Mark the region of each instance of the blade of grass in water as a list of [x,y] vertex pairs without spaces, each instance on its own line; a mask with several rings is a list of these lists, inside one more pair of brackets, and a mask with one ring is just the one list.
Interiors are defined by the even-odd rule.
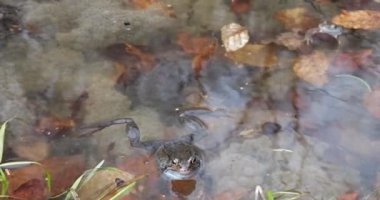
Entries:
[[[75,190],[79,189],[79,186],[85,184],[95,173],[104,163],[104,160],[103,160],[97,164],[94,168],[90,170],[85,172],[79,177],[77,179],[70,188],[69,191],[71,192],[68,192],[65,198],[65,200],[69,200],[71,197],[74,198],[75,198],[72,193],[72,191],[77,191]],[[82,180],[86,175],[86,177],[82,182]],[[62,195],[63,194],[60,194],[55,197]]]
[[272,191],[268,191],[267,190],[266,195],[267,200],[274,200],[274,196]]
[[2,161],[3,153],[4,149],[4,145],[5,133],[6,128],[8,121],[9,120],[5,121],[1,126],[0,131],[0,164]]
[[0,168],[3,169],[3,168],[8,169],[12,169],[19,168],[34,164],[39,166],[43,168],[44,170],[44,175],[45,179],[48,189],[49,193],[51,190],[51,175],[50,173],[41,163],[33,161],[16,161],[12,162],[9,162],[0,164]]
[[3,169],[0,168],[1,185],[1,195],[6,195],[6,194],[8,190],[9,183],[5,173],[4,173]]
[[119,189],[118,192],[109,200],[116,200],[125,195],[135,186],[137,182],[135,182],[137,181],[133,182]]

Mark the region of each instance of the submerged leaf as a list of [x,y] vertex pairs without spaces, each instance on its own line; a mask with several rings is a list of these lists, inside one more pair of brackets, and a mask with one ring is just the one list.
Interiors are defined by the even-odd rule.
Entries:
[[136,8],[141,9],[146,9],[150,7],[155,5],[167,16],[172,17],[176,17],[176,15],[171,5],[167,5],[164,3],[158,0],[131,0],[131,1]]
[[379,11],[371,10],[357,10],[351,11],[343,10],[340,14],[332,18],[332,22],[335,24],[342,26],[346,28],[359,29],[376,29],[380,28],[380,13]]
[[39,119],[35,128],[35,130],[39,133],[49,136],[56,136],[62,134],[63,132],[72,128],[76,125],[75,124],[74,120],[70,117],[61,117],[51,114],[50,115],[44,116]]
[[249,37],[248,30],[244,27],[236,23],[232,23],[227,25],[226,25],[221,28],[221,38],[224,46],[227,52],[234,51],[240,49],[245,46],[248,42],[249,41]]
[[297,58],[294,65],[293,66],[293,70],[299,78],[303,79],[304,80],[317,86],[321,86],[323,85],[328,81],[327,72],[328,67],[329,63],[329,59],[327,55],[323,52],[321,51],[314,51],[312,54],[308,55],[302,55]]
[[236,13],[241,13],[246,12],[250,10],[250,2],[252,1],[248,0],[229,0],[231,1],[230,6],[231,6],[231,10]]
[[301,7],[296,7],[294,8],[281,10],[279,11],[275,14],[275,18],[281,22],[285,27],[286,29],[291,30],[300,30],[305,31],[311,28],[318,26],[319,22],[318,18],[310,14],[311,12],[306,9],[307,8]]
[[253,44],[247,44],[247,45],[240,49],[236,51],[232,52],[228,52],[227,51],[226,56],[236,62],[259,67],[272,67],[276,65],[278,61],[277,58],[276,52],[273,46],[269,45]]
[[186,33],[179,33],[177,37],[177,44],[182,47],[182,48],[185,52],[190,54],[194,56],[192,62],[192,66],[195,78],[197,79],[200,77],[200,73],[203,67],[203,63],[214,53],[216,47],[216,43],[212,38],[204,37],[191,37]]

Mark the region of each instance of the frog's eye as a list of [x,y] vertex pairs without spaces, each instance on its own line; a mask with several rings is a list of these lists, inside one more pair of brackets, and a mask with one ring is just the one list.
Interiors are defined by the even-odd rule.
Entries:
[[189,157],[191,158],[187,161],[191,164],[194,164],[197,160],[197,158],[195,157]]
[[176,158],[172,160],[172,164],[173,164],[177,165],[179,162],[180,161]]

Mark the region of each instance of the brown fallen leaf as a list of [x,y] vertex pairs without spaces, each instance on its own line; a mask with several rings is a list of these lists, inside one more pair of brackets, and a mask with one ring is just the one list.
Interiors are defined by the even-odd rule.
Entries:
[[253,66],[262,67],[272,67],[276,65],[278,61],[278,60],[274,46],[270,45],[254,44],[247,44],[242,48],[236,51],[232,52],[228,52],[224,55],[228,58],[238,63],[241,63]]
[[308,55],[302,55],[297,58],[294,65],[293,66],[293,70],[298,77],[308,82],[317,86],[321,86],[323,85],[328,81],[327,72],[328,67],[329,63],[329,58],[324,52],[320,51],[315,51]]
[[35,127],[35,131],[41,134],[48,136],[57,136],[62,134],[66,131],[74,127],[76,125],[75,124],[74,120],[70,117],[60,117],[52,114],[48,114],[50,115],[42,116],[40,119],[39,118]]
[[167,16],[175,18],[176,16],[176,15],[171,5],[163,3],[163,2],[156,0],[131,0],[131,1],[136,8],[141,9],[146,9],[150,7],[155,5]]
[[300,49],[305,45],[304,36],[301,35],[295,32],[285,32],[276,37],[275,42],[276,44],[284,46],[290,50],[296,50]]
[[284,25],[287,30],[298,30],[305,31],[311,28],[316,27],[318,26],[319,22],[318,18],[311,14],[312,12],[308,11],[306,8],[302,7],[296,7],[294,8],[281,10],[276,12],[275,17],[278,20]]
[[229,0],[231,1],[230,5],[231,9],[234,13],[243,13],[249,11],[251,6],[250,0]]
[[71,114],[71,118],[76,121],[81,120],[81,117],[79,115],[84,103],[89,97],[89,96],[88,92],[82,92],[82,94],[73,101],[70,106]]
[[350,11],[346,10],[342,10],[340,14],[333,17],[332,20],[333,23],[342,26],[346,28],[357,29],[367,29],[365,30],[374,29],[379,29],[380,27],[380,13],[379,11],[371,10],[356,10]]
[[177,36],[177,43],[185,52],[190,54],[194,56],[192,62],[192,66],[194,73],[195,78],[198,79],[203,66],[203,64],[214,52],[216,47],[216,43],[214,39],[206,37],[191,37],[186,33],[179,33]]
[[370,113],[375,117],[380,118],[380,88],[378,88],[369,93],[366,93],[364,97],[363,102],[364,105],[368,111]]
[[236,23],[232,23],[226,25],[221,28],[221,38],[224,46],[227,52],[234,51],[235,51],[243,47],[248,43],[249,39],[249,37],[248,30],[244,27]]
[[17,189],[10,194],[10,195],[15,198],[9,198],[14,200],[19,199],[38,200],[43,200],[48,199],[48,191],[43,180],[39,179],[32,179],[28,181],[19,186]]
[[126,42],[125,44],[124,42],[125,47],[125,51],[129,54],[136,56],[139,60],[142,66],[141,65],[141,70],[145,72],[148,71],[150,71],[153,67],[155,63],[155,59],[153,55],[149,53],[143,51],[131,44]]
[[106,197],[107,195],[122,186],[120,183],[126,184],[124,183],[130,183],[131,180],[133,180],[134,176],[126,172],[119,170],[106,169],[104,170],[99,170],[95,173],[91,179],[87,181],[83,186],[82,184],[77,192],[80,199],[111,199]]
[[338,200],[358,200],[359,198],[358,199],[359,195],[358,192],[347,192],[345,193],[340,196],[339,196]]
[[[75,155],[73,156],[69,156],[53,157],[40,162],[51,174],[52,180],[51,197],[61,193],[71,186],[76,179],[84,172],[85,168],[84,157],[81,155]],[[44,170],[41,166],[35,165],[28,165],[26,167],[8,170],[9,172],[8,176],[9,184],[9,194],[13,196],[16,191],[26,183],[30,181],[35,179],[40,180],[45,184],[44,175]]]

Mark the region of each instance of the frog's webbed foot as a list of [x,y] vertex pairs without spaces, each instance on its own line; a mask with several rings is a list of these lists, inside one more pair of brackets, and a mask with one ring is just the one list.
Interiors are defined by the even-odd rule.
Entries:
[[183,124],[192,129],[198,130],[201,129],[207,129],[208,127],[206,123],[198,117],[194,115],[199,115],[213,112],[210,109],[202,107],[192,107],[190,108],[176,108],[175,111],[177,112],[178,118],[181,124]]

